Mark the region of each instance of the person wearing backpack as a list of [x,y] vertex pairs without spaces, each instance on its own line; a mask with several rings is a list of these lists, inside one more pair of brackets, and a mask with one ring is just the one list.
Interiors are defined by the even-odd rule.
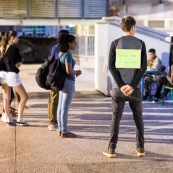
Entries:
[[75,50],[76,46],[76,39],[73,35],[67,34],[62,34],[59,39],[58,42],[59,53],[60,55],[58,56],[61,56],[60,61],[62,63],[62,67],[66,70],[67,75],[64,83],[64,87],[59,92],[59,101],[57,114],[58,118],[58,124],[59,136],[63,138],[73,138],[77,135],[68,131],[68,113],[75,91],[75,75],[76,77],[80,75],[81,75],[82,71],[80,70],[74,70],[75,62],[70,52],[71,50]]
[[[51,131],[57,130],[58,125],[57,124],[57,111],[59,96],[59,91],[51,89],[50,89],[49,93],[48,108],[48,116],[49,120],[48,129]],[[69,34],[69,32],[68,31],[63,29],[58,32],[57,44],[52,47],[51,50],[50,54],[52,54],[56,48],[57,50],[57,52],[56,52],[54,57],[53,57],[55,61],[58,57],[59,53],[59,52],[57,48],[58,48],[58,41],[59,37],[63,34]]]

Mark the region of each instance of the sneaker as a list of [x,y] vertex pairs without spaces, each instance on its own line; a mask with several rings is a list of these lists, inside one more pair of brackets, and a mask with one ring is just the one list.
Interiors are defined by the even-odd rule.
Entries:
[[16,125],[23,126],[28,126],[29,124],[22,119],[20,121],[16,121]]
[[10,126],[16,126],[16,124],[13,120],[12,122],[8,122],[7,125]]
[[1,120],[6,123],[10,122],[9,121],[9,118],[8,117],[4,112],[1,117]]
[[137,148],[135,152],[131,154],[134,156],[140,157],[144,157],[145,155],[145,150],[142,148]]
[[152,102],[153,103],[157,103],[155,104],[159,103],[159,99],[157,98],[155,98]]
[[108,148],[104,150],[103,149],[102,154],[110,158],[115,158],[116,157],[115,150],[110,148]]
[[12,121],[16,123],[16,119],[13,117],[12,116]]
[[48,128],[50,131],[54,131],[57,130],[57,124],[50,124],[49,123]]

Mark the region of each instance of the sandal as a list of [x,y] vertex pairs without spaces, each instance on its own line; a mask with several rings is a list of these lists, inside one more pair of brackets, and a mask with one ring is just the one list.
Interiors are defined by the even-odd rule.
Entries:
[[61,134],[61,137],[64,138],[73,138],[77,137],[77,135],[73,133],[69,132],[65,133],[67,134]]

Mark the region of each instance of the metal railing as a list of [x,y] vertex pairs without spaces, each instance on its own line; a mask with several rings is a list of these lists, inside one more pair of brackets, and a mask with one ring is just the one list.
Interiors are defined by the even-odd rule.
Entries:
[[75,52],[77,55],[81,56],[85,56],[89,57],[89,56],[93,57],[94,55],[94,51],[95,51],[94,47],[95,43],[95,36],[93,35],[79,35],[81,36],[77,36],[77,48]]

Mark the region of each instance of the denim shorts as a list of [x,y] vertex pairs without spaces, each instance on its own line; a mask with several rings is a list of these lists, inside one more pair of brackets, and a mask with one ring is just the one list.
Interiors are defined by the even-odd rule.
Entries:
[[8,85],[8,86],[12,87],[17,86],[21,84],[21,82],[20,78],[19,73],[11,72],[7,72],[6,81]]

